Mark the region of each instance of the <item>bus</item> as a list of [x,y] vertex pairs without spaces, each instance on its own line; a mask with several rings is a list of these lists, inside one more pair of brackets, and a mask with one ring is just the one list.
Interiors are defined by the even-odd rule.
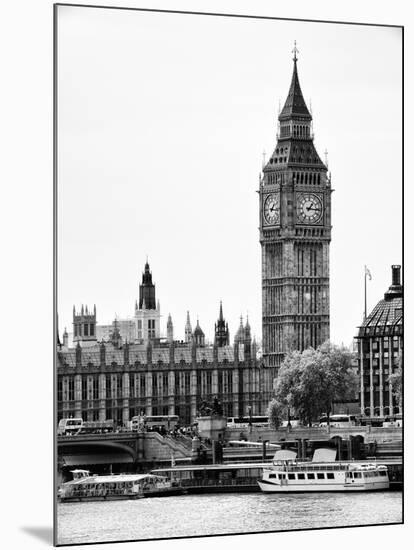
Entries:
[[149,416],[144,415],[140,416],[134,416],[131,420],[131,427],[132,431],[140,431],[140,425],[142,430],[146,430],[151,429],[156,431],[163,429],[168,431],[173,430],[179,423],[179,419],[178,415]]
[[57,435],[75,435],[79,433],[82,427],[83,423],[83,418],[65,418],[60,420],[58,426],[57,431]]
[[114,420],[107,420],[103,421],[83,421],[83,423],[79,433],[84,434],[110,433],[114,431]]
[[397,414],[394,416],[389,416],[385,417],[383,423],[382,422],[382,427],[403,427],[403,421],[402,414]]
[[298,427],[302,426],[302,423],[300,419],[296,417],[291,417],[290,420],[283,420],[281,424],[281,427],[288,427],[289,423],[290,425],[290,427],[295,428],[293,427]]
[[[329,420],[330,426],[337,428],[356,426],[357,424],[357,419],[355,415],[337,414],[333,414],[335,415],[330,415]],[[326,414],[319,419],[319,427],[326,427],[328,424],[328,418]]]
[[247,428],[251,425],[257,427],[268,427],[269,423],[269,418],[266,416],[246,416],[242,417],[227,417],[227,427],[232,428]]
[[114,420],[96,421],[85,421],[81,418],[65,418],[67,419],[60,419],[57,431],[57,435],[73,435],[86,434],[109,433],[114,431]]

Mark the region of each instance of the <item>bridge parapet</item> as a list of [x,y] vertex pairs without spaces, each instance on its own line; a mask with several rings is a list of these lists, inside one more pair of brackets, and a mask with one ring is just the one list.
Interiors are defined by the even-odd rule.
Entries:
[[156,432],[123,432],[119,433],[95,434],[83,434],[68,436],[58,436],[58,452],[63,455],[68,452],[82,453],[83,450],[90,455],[100,456],[104,458],[106,454],[111,457],[111,461],[114,461],[114,453],[123,454],[127,453],[131,458],[131,462],[159,462],[170,461],[172,456],[176,459],[191,458],[191,449],[182,442],[168,437],[164,437]]
[[393,427],[379,428],[368,426],[354,426],[345,428],[323,427],[301,427],[288,428],[284,427],[276,430],[268,428],[263,428],[255,427],[242,429],[238,428],[227,428],[225,434],[225,440],[236,440],[240,438],[240,433],[247,439],[252,441],[267,440],[275,442],[280,441],[289,441],[297,439],[304,439],[322,441],[327,441],[335,437],[339,437],[344,440],[348,440],[351,437],[361,436],[366,441],[400,441],[402,438],[402,428]]

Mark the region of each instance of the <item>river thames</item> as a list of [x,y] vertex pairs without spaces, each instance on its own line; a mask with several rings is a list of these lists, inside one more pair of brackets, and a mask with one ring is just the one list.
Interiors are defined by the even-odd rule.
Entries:
[[195,495],[120,501],[72,503],[58,503],[58,544],[75,544],[91,542],[115,541],[220,534],[291,530],[323,527],[401,523],[402,519],[402,491],[385,491],[381,492],[350,494],[332,493],[276,495],[257,493],[246,493]]

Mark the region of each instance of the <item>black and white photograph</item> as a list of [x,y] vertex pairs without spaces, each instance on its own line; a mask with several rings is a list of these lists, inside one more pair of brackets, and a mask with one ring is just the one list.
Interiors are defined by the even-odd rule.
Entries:
[[403,451],[402,81],[403,27],[192,13],[58,5],[54,7],[55,74],[56,320],[55,406],[55,543],[61,545],[284,531],[402,523]]
[[333,528],[403,524],[403,370],[403,26],[395,25],[277,18],[248,15],[55,4],[54,9],[54,100],[55,316],[53,421],[54,439],[54,541],[57,546],[261,533],[285,532]]

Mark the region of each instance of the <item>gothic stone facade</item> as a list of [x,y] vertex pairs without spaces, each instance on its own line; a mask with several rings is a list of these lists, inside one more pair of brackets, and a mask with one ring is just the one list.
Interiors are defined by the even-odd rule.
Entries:
[[252,406],[252,414],[265,414],[272,391],[272,382],[269,370],[263,367],[249,346],[237,343],[233,346],[219,346],[199,347],[194,341],[190,345],[177,343],[156,347],[124,343],[118,346],[112,342],[100,343],[84,348],[78,344],[75,348],[58,350],[57,388],[58,392],[58,419],[68,417],[82,417],[86,420],[103,420],[112,419],[119,425],[123,425],[142,410],[148,415],[178,414],[182,423],[187,425],[194,421],[202,399],[211,401],[216,395],[223,405],[224,414],[228,416],[248,415],[248,406]]
[[331,238],[331,182],[326,166],[320,159],[313,142],[312,117],[305,103],[299,83],[295,50],[293,74],[290,88],[286,102],[279,116],[279,129],[276,148],[264,168],[260,183],[260,241],[262,249],[262,306],[263,354],[266,364],[276,373],[286,353],[292,350],[303,350],[310,346],[316,347],[329,338],[329,246]]

